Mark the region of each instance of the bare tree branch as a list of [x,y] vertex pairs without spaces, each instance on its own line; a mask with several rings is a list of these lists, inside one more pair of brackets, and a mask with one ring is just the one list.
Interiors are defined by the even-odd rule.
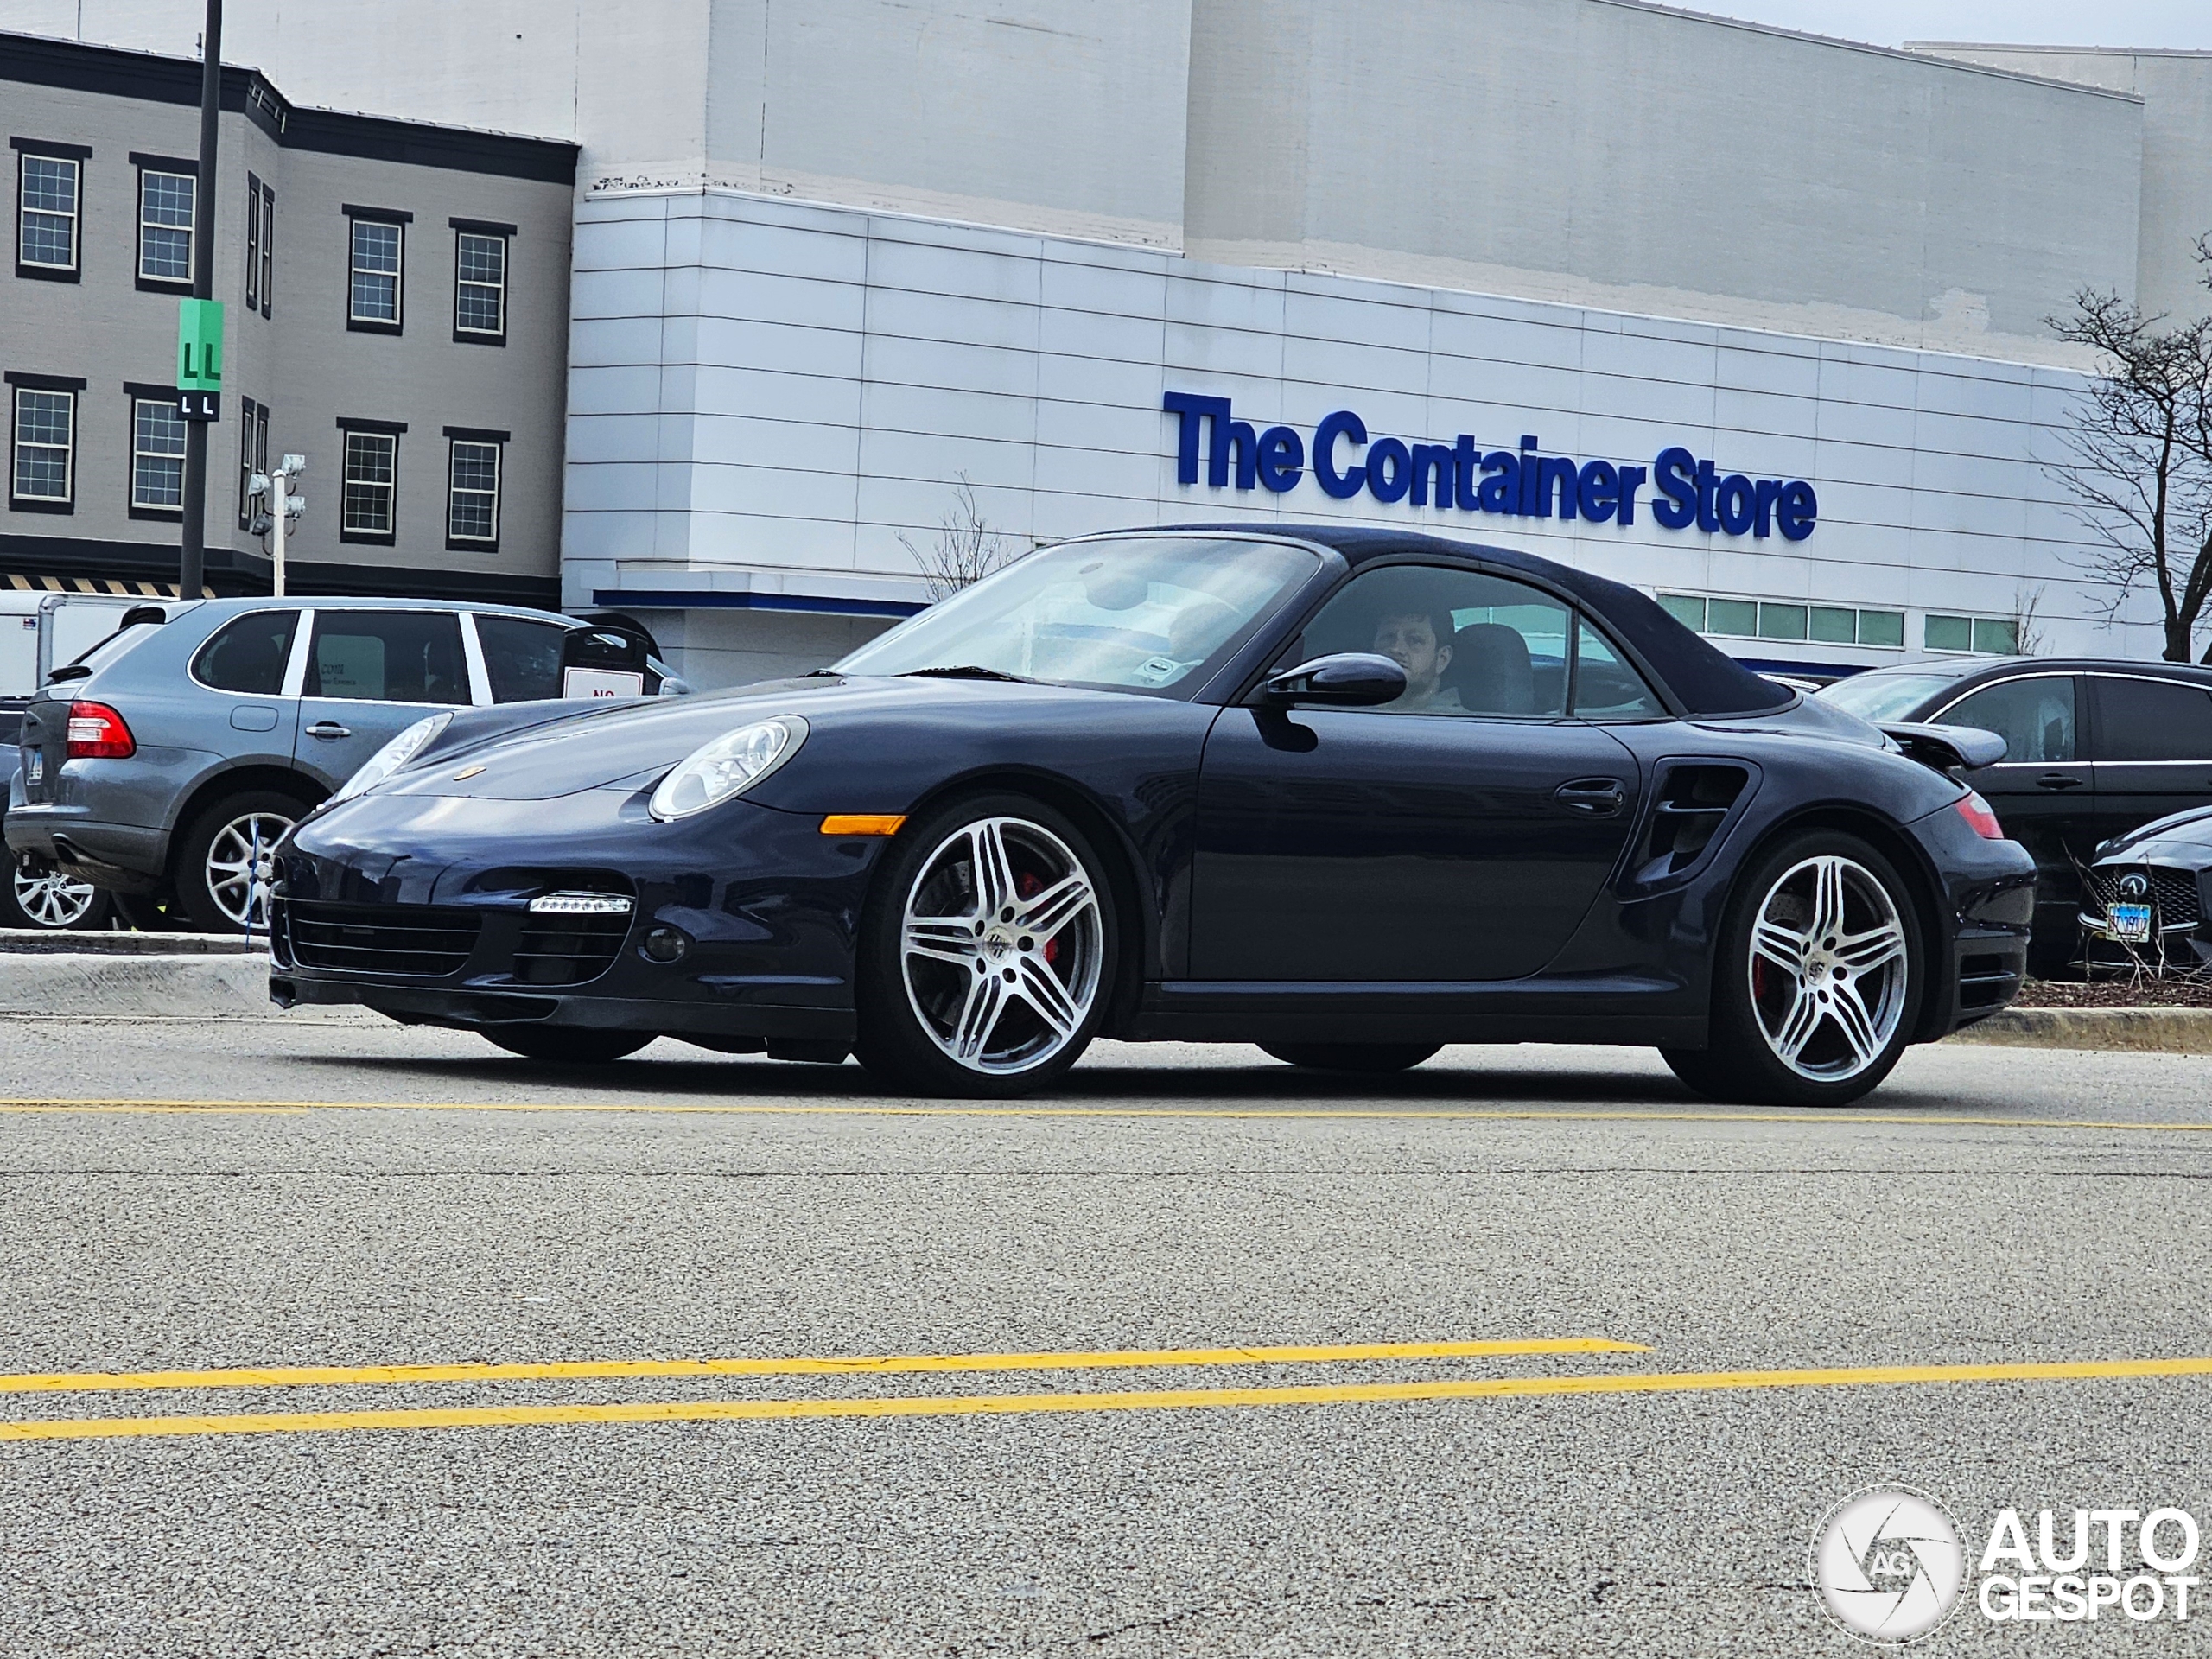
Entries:
[[925,577],[925,589],[932,604],[956,594],[1032,550],[1026,547],[1016,550],[1007,537],[989,529],[981,513],[969,476],[961,473],[955,493],[955,505],[943,516],[938,535],[926,554],[903,533],[899,539]]
[[[2075,296],[2074,315],[2049,321],[2060,338],[2095,353],[2100,370],[2077,407],[2075,426],[2061,436],[2068,458],[2046,470],[2072,497],[2075,518],[2101,545],[2074,562],[2104,590],[2091,601],[2110,622],[2139,586],[2152,588],[2160,601],[2166,658],[2189,661],[2195,626],[2212,594],[2212,319],[2173,324],[2111,294],[2085,289]],[[2212,283],[2212,237],[2199,240],[2197,256]]]

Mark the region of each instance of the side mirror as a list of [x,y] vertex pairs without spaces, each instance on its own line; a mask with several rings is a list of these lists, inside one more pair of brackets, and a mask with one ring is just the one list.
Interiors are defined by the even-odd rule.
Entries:
[[657,690],[658,680],[645,644],[634,635],[609,627],[589,626],[569,630],[562,640],[562,697],[568,699],[598,699],[642,696]]
[[1391,658],[1374,653],[1350,652],[1323,656],[1271,677],[1261,687],[1262,700],[1269,704],[1302,703],[1344,707],[1372,707],[1389,702],[1404,695],[1408,683],[1403,669]]

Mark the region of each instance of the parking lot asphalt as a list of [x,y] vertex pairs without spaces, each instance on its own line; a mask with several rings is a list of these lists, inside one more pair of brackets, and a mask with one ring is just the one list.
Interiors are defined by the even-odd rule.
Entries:
[[[2202,1185],[2212,1170],[2212,1060],[1944,1046],[1916,1051],[1863,1108],[1831,1113],[1720,1109],[1694,1100],[1643,1051],[1454,1048],[1404,1077],[1351,1081],[1298,1074],[1249,1050],[1103,1045],[1054,1096],[1007,1109],[884,1099],[861,1071],[715,1056],[664,1040],[616,1067],[572,1074],[499,1056],[480,1039],[359,1019],[0,1022],[0,1646],[10,1654],[1852,1654],[1809,1589],[1808,1544],[1828,1506],[1869,1483],[1904,1482],[1938,1496],[1977,1541],[1999,1508],[2173,1505],[2212,1513],[2212,1335]],[[1958,1617],[1916,1652],[2171,1652],[2198,1644],[2186,1624],[1999,1627]]]

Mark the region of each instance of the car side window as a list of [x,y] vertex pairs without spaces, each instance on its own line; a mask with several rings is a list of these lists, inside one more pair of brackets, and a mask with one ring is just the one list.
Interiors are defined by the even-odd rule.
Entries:
[[2097,705],[2098,760],[2115,761],[2212,761],[2212,692],[2202,687],[2168,681],[2100,675],[2090,679]]
[[1567,606],[1531,586],[1478,572],[1442,566],[1392,565],[1360,573],[1338,590],[1306,627],[1295,655],[1300,659],[1341,652],[1372,652],[1393,658],[1407,673],[1408,690],[1374,713],[1557,718],[1565,712],[1570,614]]
[[193,677],[209,688],[248,695],[272,696],[281,694],[299,619],[296,610],[253,612],[226,623],[200,649],[191,667]]
[[1637,670],[1621,658],[1612,646],[1585,620],[1578,620],[1573,712],[1579,718],[1599,721],[1630,721],[1664,718],[1668,711]]
[[493,702],[502,703],[561,697],[563,641],[569,630],[556,624],[511,616],[479,614],[475,619],[479,641]]
[[347,700],[459,704],[469,701],[458,615],[453,613],[321,611],[316,613],[315,641],[303,692],[306,696]]
[[2006,740],[2005,761],[2015,763],[2071,763],[2078,758],[2075,680],[2071,676],[2040,676],[2002,682],[1974,692],[1933,717],[1937,723],[1964,726],[1991,732]]

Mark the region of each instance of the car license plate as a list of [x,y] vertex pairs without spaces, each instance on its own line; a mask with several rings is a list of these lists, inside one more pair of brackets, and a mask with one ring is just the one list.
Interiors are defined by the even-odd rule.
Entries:
[[2125,942],[2139,942],[2148,940],[2151,932],[2152,908],[2146,904],[2114,903],[2107,906],[2107,919],[2108,931],[2115,939]]
[[42,750],[35,747],[24,751],[23,772],[28,784],[35,784],[42,780],[43,758]]

